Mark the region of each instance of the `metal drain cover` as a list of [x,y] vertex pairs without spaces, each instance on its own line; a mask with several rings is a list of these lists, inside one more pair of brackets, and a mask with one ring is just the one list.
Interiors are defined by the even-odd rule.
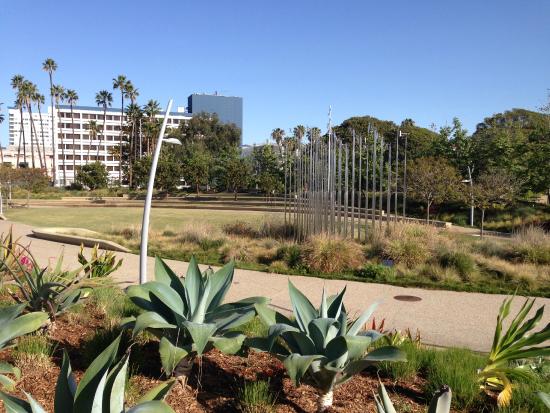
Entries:
[[414,302],[420,301],[423,300],[419,297],[410,295],[398,295],[393,297],[394,299],[399,301]]

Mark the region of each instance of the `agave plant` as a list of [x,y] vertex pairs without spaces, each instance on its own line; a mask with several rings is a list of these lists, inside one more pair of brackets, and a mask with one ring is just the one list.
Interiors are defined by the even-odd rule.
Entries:
[[[25,304],[6,307],[0,309],[0,350],[9,347],[13,340],[23,335],[28,334],[39,329],[45,323],[48,318],[48,314],[41,312],[37,312],[20,315],[25,308]],[[13,388],[16,382],[6,375],[12,375],[16,380],[20,380],[20,370],[16,367],[4,362],[0,362],[0,387]]]
[[41,267],[33,256],[28,247],[20,246],[23,251],[25,260],[18,259],[12,268],[7,268],[14,281],[8,290],[12,298],[19,304],[25,304],[28,311],[44,311],[48,313],[52,322],[59,315],[80,301],[86,291],[92,288],[93,283],[84,281],[86,275],[82,268],[70,271],[63,270],[63,254],[60,255],[54,267]]
[[[144,395],[133,408],[125,411],[125,392],[126,388],[129,354],[125,354],[119,362],[115,364],[120,342],[120,336],[94,360],[86,371],[77,386],[72,370],[69,358],[66,351],[64,352],[62,364],[55,391],[54,413],[85,413],[120,412],[135,413],[141,412],[156,413],[173,413],[172,409],[162,401],[174,384],[173,380],[162,383]],[[0,391],[0,397],[3,401],[7,412],[12,413],[45,413],[44,409],[29,394],[25,393],[27,400],[23,400]]]
[[[431,401],[428,409],[428,413],[450,413],[452,394],[451,390],[448,386],[444,386],[435,393]],[[388,395],[384,385],[380,381],[379,383],[378,394],[374,394],[377,409],[377,413],[397,413]]]
[[24,264],[26,260],[23,249],[21,248],[19,239],[14,239],[12,231],[11,227],[6,235],[2,234],[0,236],[0,288],[7,277],[11,275],[10,269],[17,271],[18,267],[17,263],[22,259]]
[[231,262],[216,272],[210,269],[201,274],[194,256],[189,263],[187,274],[184,279],[177,276],[162,259],[157,258],[155,268],[155,280],[138,286],[130,286],[127,290],[127,294],[134,303],[146,311],[135,318],[125,319],[125,324],[133,329],[133,335],[147,329],[161,339],[159,349],[163,368],[167,375],[173,375],[185,382],[191,373],[195,358],[215,347],[223,352],[233,354],[241,349],[245,336],[235,331],[235,328],[245,323],[255,316],[255,303],[267,303],[267,299],[262,297],[254,297],[231,303],[221,304],[232,282],[235,265]]
[[500,407],[509,406],[512,396],[514,380],[529,380],[532,376],[530,369],[511,365],[514,361],[538,357],[546,357],[550,355],[550,324],[546,325],[541,331],[533,332],[542,317],[544,312],[544,306],[540,306],[532,318],[526,321],[527,316],[533,307],[536,299],[526,299],[520,310],[511,322],[507,330],[503,332],[504,321],[510,313],[510,308],[514,297],[510,297],[504,300],[500,308],[492,346],[486,366],[479,373],[479,378],[483,389],[499,391],[497,402]]
[[374,330],[362,331],[363,327],[377,306],[376,302],[358,318],[354,320],[349,320],[343,304],[345,288],[335,296],[327,297],[324,289],[320,306],[317,310],[308,299],[289,281],[289,289],[295,320],[293,321],[263,304],[256,305],[259,316],[269,326],[268,337],[251,339],[249,343],[251,347],[271,352],[282,359],[287,372],[297,386],[303,378],[309,378],[312,385],[319,391],[318,411],[323,412],[332,405],[334,389],[370,365],[382,361],[405,361],[405,354],[393,346],[383,346],[368,352],[373,343],[384,335]]
[[537,395],[546,407],[550,409],[550,394],[542,392],[537,392]]
[[82,244],[78,257],[79,263],[84,267],[84,271],[89,278],[106,277],[118,269],[122,264],[122,259],[116,261],[116,255],[110,251],[99,252],[99,245],[96,244],[92,249],[90,261],[84,256],[84,247]]

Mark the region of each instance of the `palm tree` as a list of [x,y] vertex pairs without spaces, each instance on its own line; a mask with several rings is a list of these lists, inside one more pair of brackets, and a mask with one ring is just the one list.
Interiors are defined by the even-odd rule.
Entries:
[[124,96],[128,81],[125,75],[120,75],[116,77],[118,78],[113,78],[113,89],[119,89],[121,94],[121,117],[120,122],[121,122],[120,126],[119,149],[119,184],[122,184],[122,147],[123,129],[124,107]]
[[87,166],[90,157],[91,141],[97,139],[98,134],[99,130],[99,126],[95,120],[90,120],[90,121],[88,125],[88,130],[90,141],[88,147],[87,155],[86,160],[86,164]]
[[147,103],[143,108],[144,113],[148,118],[148,124],[145,125],[145,129],[149,132],[152,132],[146,134],[147,138],[146,147],[146,151],[148,154],[151,153],[151,143],[154,131],[156,128],[157,121],[156,117],[160,112],[161,109],[158,101],[151,99]]
[[[139,97],[139,92],[137,88],[135,88],[131,81],[127,81],[124,93],[124,97],[130,100],[132,106],[132,110],[137,110],[134,108],[138,95]],[[130,142],[130,161],[131,163],[132,153],[136,158],[136,152],[137,146],[135,138],[136,126],[136,117],[132,117],[131,127]],[[139,111],[142,111],[138,106]],[[130,120],[130,117],[127,118]]]
[[[0,141],[0,160],[2,167],[4,164],[3,150],[2,145]],[[0,113],[0,124],[4,122],[5,118],[3,113]],[[4,103],[0,103],[0,109],[3,104]]]
[[143,113],[140,106],[134,103],[127,106],[126,110],[128,121],[131,125],[131,130],[129,150],[128,159],[128,168],[129,184],[132,188],[133,178],[133,163],[137,157],[136,153],[137,147],[137,142],[135,138],[135,133],[136,129],[135,126],[143,118]]
[[312,143],[313,142],[320,137],[321,133],[321,130],[317,127],[312,127],[307,130],[307,136],[309,143]]
[[[97,106],[103,106],[103,127],[102,132],[103,138],[106,142],[105,132],[106,128],[106,115],[107,107],[111,107],[113,99],[111,92],[106,90],[102,90],[96,94],[95,98]],[[101,135],[100,140],[97,149],[96,161],[99,161],[99,149],[101,145]],[[107,149],[105,146],[105,152]]]
[[[54,97],[55,101],[55,108],[58,113],[59,118],[59,104],[64,101],[65,95],[65,89],[60,85],[53,85],[51,92]],[[61,140],[60,138],[62,152],[63,166],[63,186],[66,186],[66,176],[65,153],[65,146],[63,142],[63,135],[60,131]],[[53,116],[54,110],[52,107],[52,114]],[[52,116],[52,119],[56,117]]]
[[33,101],[36,103],[40,121],[40,127],[42,146],[42,151],[44,162],[44,168],[47,168],[46,152],[45,147],[45,142],[43,126],[43,120],[41,110],[41,105],[45,104],[45,99],[44,95],[40,94],[37,90],[34,96],[33,97]]
[[[22,88],[23,92],[25,101],[29,115],[31,130],[31,147],[32,167],[35,168],[34,153],[34,143],[36,143],[37,151],[39,159],[40,167],[43,168],[44,166],[39,142],[38,135],[32,114],[32,105],[34,101],[34,97],[38,92],[37,86],[33,83],[29,81],[24,81]],[[34,139],[32,138],[34,133]]]
[[23,153],[24,159],[23,163],[26,164],[26,150],[25,133],[23,125],[23,112],[24,100],[20,91],[21,88],[25,80],[22,75],[14,75],[11,80],[11,86],[16,92],[16,96],[15,107],[19,109],[20,113],[20,124],[19,139],[17,157],[16,164],[16,168],[19,168],[19,163],[21,148],[22,143],[23,145]]
[[51,125],[51,132],[52,146],[54,158],[52,168],[52,176],[54,184],[56,183],[57,175],[55,166],[57,161],[55,137],[54,138],[55,132],[54,105],[53,80],[53,74],[57,69],[57,63],[51,58],[47,58],[42,65],[42,69],[47,72],[49,76],[50,90],[50,101],[52,110]]
[[74,104],[78,101],[79,97],[76,91],[71,89],[68,89],[65,94],[65,97],[70,106],[71,116],[72,141],[73,159],[73,182],[76,182],[76,146],[74,128],[74,115],[73,108]]
[[279,149],[279,152],[281,152],[281,144],[284,138],[285,134],[284,130],[280,128],[276,128],[275,130],[274,128],[271,134],[271,137],[276,143]]
[[298,145],[302,142],[301,141],[305,135],[306,131],[306,130],[305,126],[301,125],[297,125],[293,130],[293,133]]

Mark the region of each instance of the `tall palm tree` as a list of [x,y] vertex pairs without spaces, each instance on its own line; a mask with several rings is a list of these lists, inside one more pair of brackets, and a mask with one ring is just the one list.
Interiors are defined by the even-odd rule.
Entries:
[[70,106],[71,116],[72,141],[73,161],[73,182],[76,182],[76,146],[74,126],[74,113],[73,108],[75,103],[78,101],[79,97],[76,91],[71,89],[67,89],[65,93],[65,97]]
[[52,176],[54,184],[55,185],[57,178],[56,164],[57,162],[57,152],[55,134],[54,104],[53,83],[53,74],[57,69],[57,63],[51,58],[46,58],[42,65],[42,69],[47,72],[49,76],[50,92],[50,105],[52,109],[51,122],[51,135],[53,154],[54,158],[52,168]]
[[284,138],[285,134],[284,130],[280,128],[276,128],[275,130],[274,128],[271,134],[271,137],[275,142],[277,145],[279,149],[279,152],[281,152],[281,144]]
[[146,133],[147,140],[145,145],[147,154],[151,154],[151,144],[154,130],[156,130],[156,124],[158,123],[156,117],[160,112],[161,109],[158,101],[150,99],[147,103],[143,108],[144,113],[148,119],[148,124],[145,125],[145,130],[150,133]]
[[312,143],[313,142],[320,137],[321,133],[321,130],[317,127],[312,127],[307,130],[307,136],[309,143]]
[[297,125],[293,130],[293,133],[298,145],[302,142],[301,141],[305,135],[306,131],[306,130],[305,126],[301,125]]
[[134,103],[128,105],[126,109],[128,120],[131,126],[131,136],[129,148],[128,161],[128,168],[129,184],[132,188],[133,178],[133,163],[137,157],[136,151],[137,147],[137,141],[135,135],[136,130],[135,126],[143,118],[143,113],[140,106]]
[[[2,145],[0,141],[0,160],[2,167],[4,164],[3,150]],[[5,118],[3,113],[0,112],[0,124],[4,122]],[[0,103],[0,109],[3,104],[4,103]]]
[[122,185],[122,151],[123,129],[124,107],[124,100],[125,90],[127,87],[128,80],[125,75],[118,75],[117,78],[113,78],[113,89],[118,89],[121,94],[121,113],[120,126],[119,149],[119,184]]
[[23,163],[26,164],[26,147],[24,126],[23,119],[23,112],[24,100],[20,90],[25,80],[22,75],[14,75],[11,80],[11,86],[16,93],[15,107],[20,110],[20,126],[18,148],[16,164],[16,168],[19,168],[20,163],[19,163],[21,148],[23,144],[23,153],[24,159]]
[[91,142],[97,138],[99,130],[99,126],[95,120],[90,120],[88,127],[89,139],[90,141],[88,147],[86,160],[86,164],[87,166],[90,156]]
[[[136,156],[137,143],[136,140],[136,117],[134,116],[130,118],[128,115],[128,121],[132,120],[131,124],[130,145],[130,163],[133,155],[135,159]],[[138,90],[128,79],[124,92],[124,97],[130,100],[132,106],[132,110],[135,111],[135,103],[139,94]],[[137,109],[140,110],[139,106]]]
[[[37,106],[38,114],[39,112],[40,126],[40,130],[42,145],[42,151],[44,162],[44,168],[47,168],[47,163],[45,146],[45,142],[43,124],[43,119],[41,111],[41,105],[45,104],[45,99],[44,95],[40,94],[37,90],[32,99]],[[41,143],[37,143],[38,145]]]
[[[32,106],[34,97],[38,91],[37,86],[33,83],[29,81],[25,81],[22,86],[25,102],[29,116],[30,121],[31,133],[30,142],[31,140],[31,149],[32,167],[35,168],[34,145],[36,142],[37,151],[39,159],[40,167],[42,168],[44,167],[42,159],[41,151],[38,138],[38,135],[32,114]],[[32,138],[34,133],[34,139]]]
[[[103,107],[103,127],[102,132],[103,138],[106,142],[105,132],[106,128],[106,115],[107,107],[111,107],[113,99],[111,92],[106,90],[102,90],[96,94],[95,99],[97,105]],[[100,140],[97,149],[96,161],[99,161],[99,149],[101,145],[101,135]],[[105,146],[105,152],[107,149]]]
[[[62,103],[65,98],[65,90],[63,86],[59,85],[53,85],[51,92],[54,97],[55,103],[55,110],[57,111],[57,115],[59,118],[59,111],[60,111],[59,107],[60,103]],[[62,152],[63,166],[63,186],[66,186],[66,171],[65,146],[63,142],[63,133],[59,132]],[[54,108],[52,108],[52,114],[54,114]],[[54,115],[51,119],[55,119]]]

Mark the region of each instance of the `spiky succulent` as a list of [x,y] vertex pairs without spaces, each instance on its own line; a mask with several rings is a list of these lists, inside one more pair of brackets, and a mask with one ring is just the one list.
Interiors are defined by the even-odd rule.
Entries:
[[332,403],[332,395],[335,387],[345,382],[371,364],[381,361],[405,361],[405,354],[393,346],[379,347],[369,352],[371,345],[383,335],[373,330],[364,331],[363,327],[377,306],[376,302],[358,318],[354,320],[349,320],[343,303],[345,288],[335,296],[327,297],[324,289],[320,306],[317,310],[308,299],[289,280],[289,289],[295,320],[292,320],[262,304],[256,305],[259,316],[269,327],[268,337],[250,340],[250,346],[273,353],[282,360],[290,378],[298,385],[303,378],[307,376],[320,393],[319,403],[319,411],[325,411]]
[[[450,413],[452,394],[451,390],[448,386],[444,386],[435,393],[431,401],[428,409],[428,413]],[[392,402],[387,393],[385,386],[380,381],[379,383],[378,394],[375,394],[375,401],[377,409],[377,413],[397,413],[397,412]]]
[[267,303],[267,299],[262,297],[254,297],[231,303],[222,304],[233,280],[234,266],[232,262],[215,272],[210,269],[201,273],[193,256],[189,264],[186,278],[179,278],[162,259],[157,258],[155,268],[155,280],[138,286],[132,286],[127,289],[127,294],[134,303],[146,311],[136,318],[127,320],[126,325],[132,328],[134,336],[144,330],[148,330],[160,338],[159,348],[162,365],[167,375],[189,376],[195,356],[200,355],[214,347],[223,352],[234,354],[241,349],[245,336],[233,330],[256,316],[254,304]]
[[[37,330],[45,323],[48,318],[47,314],[43,312],[37,312],[20,315],[25,308],[25,304],[23,304],[0,308],[0,350],[9,347],[13,340],[23,335],[28,334]],[[19,380],[21,372],[17,367],[5,362],[0,362],[0,388],[13,388],[15,384],[14,380],[7,375],[9,375]]]
[[[82,377],[77,386],[68,355],[64,352],[63,360],[55,391],[54,413],[102,413],[106,412],[117,413],[137,413],[141,412],[156,413],[175,413],[168,405],[162,401],[174,383],[173,380],[162,383],[144,395],[137,405],[125,411],[125,392],[127,381],[127,377],[129,354],[124,355],[120,361],[115,364],[120,342],[120,336],[107,347],[91,364]],[[30,395],[25,393],[27,400],[23,400],[0,391],[0,397],[3,401],[7,412],[12,413],[45,413],[44,409]]]

